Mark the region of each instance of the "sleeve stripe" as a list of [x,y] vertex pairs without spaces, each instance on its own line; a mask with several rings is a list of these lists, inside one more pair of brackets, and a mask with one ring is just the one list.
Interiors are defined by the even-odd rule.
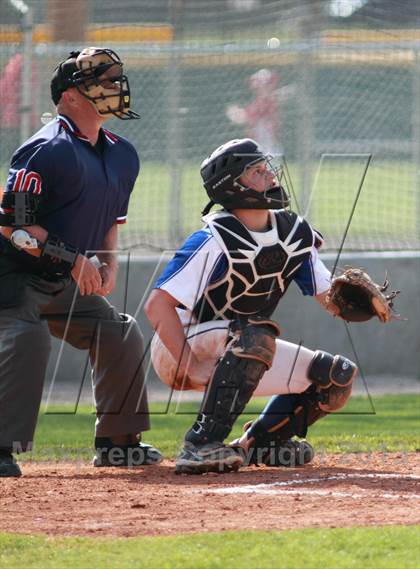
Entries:
[[206,287],[211,283],[215,282],[224,275],[228,266],[228,262],[224,253],[222,251],[218,256],[215,262],[207,280]]
[[311,277],[313,290],[313,295],[316,295],[317,293],[316,282],[313,264],[312,257],[312,255],[309,260]]
[[178,269],[167,277],[164,281],[160,282],[157,283],[156,288],[160,288],[166,284],[168,282],[175,276],[184,268],[189,264],[189,263],[204,246],[213,236],[211,235],[205,239],[195,251],[191,250],[190,251],[191,253]]
[[195,331],[191,333],[187,333],[186,336],[186,340],[190,340],[200,335],[216,330],[227,330],[229,325],[227,324],[229,323],[226,320],[222,321],[215,321],[214,323],[215,325],[211,327],[201,330]]
[[314,283],[315,279],[314,270],[311,257],[303,262],[300,266],[294,277],[293,276],[294,280],[301,290],[304,295],[309,295],[313,296],[315,289]]

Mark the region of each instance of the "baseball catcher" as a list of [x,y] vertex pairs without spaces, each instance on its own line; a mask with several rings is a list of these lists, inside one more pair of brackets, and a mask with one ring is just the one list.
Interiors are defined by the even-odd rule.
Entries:
[[[190,236],[168,264],[158,279],[144,309],[156,332],[152,344],[152,362],[161,380],[175,389],[194,389],[205,393],[196,419],[186,434],[183,447],[176,461],[176,472],[189,474],[235,470],[245,463],[252,462],[287,466],[309,462],[314,454],[310,444],[295,437],[305,437],[308,426],[327,414],[342,407],[349,398],[357,369],[354,363],[342,355],[334,355],[322,350],[315,351],[280,339],[280,327],[272,319],[273,312],[292,282],[296,283],[304,294],[313,296],[333,315],[348,318],[352,309],[340,308],[331,286],[331,273],[319,258],[318,252],[324,239],[308,222],[289,209],[289,199],[277,171],[272,168],[270,158],[253,139],[229,140],[202,162],[201,175],[210,201],[203,213],[204,227]],[[235,421],[253,395],[274,396],[260,417],[251,425],[247,425],[243,436],[232,445],[224,444]],[[222,206],[221,210],[209,213],[214,204]]]

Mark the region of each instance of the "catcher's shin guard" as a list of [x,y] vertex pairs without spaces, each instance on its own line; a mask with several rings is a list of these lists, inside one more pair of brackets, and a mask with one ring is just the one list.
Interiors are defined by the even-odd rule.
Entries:
[[275,339],[279,332],[277,325],[269,320],[252,319],[234,330],[235,337],[216,367],[209,384],[196,421],[185,437],[185,441],[198,445],[203,445],[215,442],[221,442],[228,436],[237,417],[241,414],[266,370],[271,367],[275,352]]
[[358,369],[354,363],[340,355],[333,356],[327,352],[316,351],[309,366],[307,374],[313,385],[301,394],[279,395],[270,400],[259,419],[255,422],[247,432],[248,438],[253,437],[256,441],[255,446],[270,443],[279,444],[290,439],[294,436],[305,437],[309,426],[332,411],[336,411],[344,406],[350,396],[354,379]]
[[[311,462],[314,456],[314,451],[311,445],[306,441],[291,440],[294,435],[305,436],[308,421],[313,422],[325,414],[319,415],[314,411],[316,403],[313,397],[313,391],[311,387],[305,394],[289,394],[274,396],[267,404],[259,418],[254,422],[244,426],[248,439],[252,439],[252,443],[247,453],[246,460],[247,464],[265,464],[271,466],[282,466],[291,467]],[[311,408],[311,414],[307,413]]]

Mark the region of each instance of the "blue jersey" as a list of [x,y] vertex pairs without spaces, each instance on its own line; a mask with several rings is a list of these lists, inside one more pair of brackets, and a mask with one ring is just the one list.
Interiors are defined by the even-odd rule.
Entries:
[[101,249],[106,235],[114,223],[122,223],[126,221],[129,198],[139,171],[139,160],[136,150],[127,140],[104,129],[100,130],[97,146],[92,146],[89,141],[70,119],[62,115],[58,115],[55,120],[50,122],[21,146],[13,155],[5,192],[31,192],[40,196],[40,205],[36,222],[50,233],[58,235],[62,240],[78,248],[82,254],[88,251],[94,252]]

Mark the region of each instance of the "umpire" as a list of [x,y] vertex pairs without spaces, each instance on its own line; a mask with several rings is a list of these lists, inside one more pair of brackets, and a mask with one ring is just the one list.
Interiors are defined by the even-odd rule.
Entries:
[[[94,466],[127,466],[158,463],[163,458],[158,450],[141,442],[141,432],[150,429],[147,398],[144,386],[142,334],[131,316],[119,314],[104,297],[114,289],[117,275],[116,254],[118,225],[126,220],[129,199],[139,170],[139,160],[136,150],[128,141],[101,127],[108,118],[135,119],[140,117],[129,109],[130,91],[120,58],[111,49],[87,48],[80,52],[74,52],[54,70],[51,85],[52,99],[57,106],[58,116],[24,143],[13,156],[0,211],[0,476],[21,476],[21,471],[12,453],[31,450],[42,393],[52,335],[79,349],[88,349],[93,370],[92,379],[97,416]],[[94,264],[91,259],[96,254],[99,263]]]

